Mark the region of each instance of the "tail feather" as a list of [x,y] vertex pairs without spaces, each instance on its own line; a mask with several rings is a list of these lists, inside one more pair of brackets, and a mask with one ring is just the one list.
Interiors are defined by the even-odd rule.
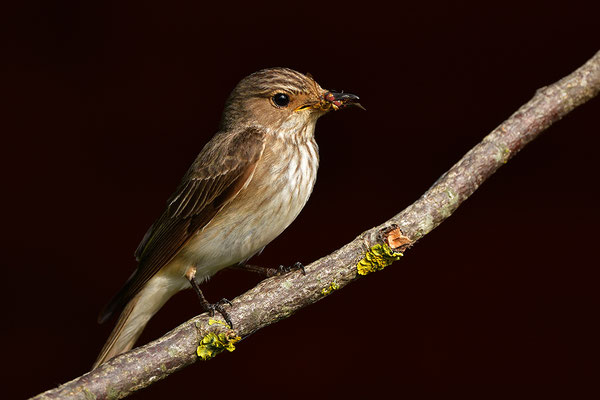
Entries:
[[169,285],[161,276],[155,276],[127,303],[120,315],[116,325],[100,353],[92,368],[93,369],[114,357],[123,353],[131,349],[141,334],[147,323],[152,317],[165,303],[171,296],[182,288]]
[[132,314],[139,300],[141,293],[140,293],[126,305],[121,314],[115,327],[108,338],[92,368],[94,369],[103,363],[114,357],[131,349],[134,343],[140,335],[147,323],[137,324],[137,326],[132,326]]
[[98,323],[101,324],[105,322],[115,313],[124,309],[124,306],[138,293],[131,293],[130,289],[132,285],[133,280],[137,273],[137,269],[128,279],[121,289],[115,294],[104,308],[103,308],[98,317]]

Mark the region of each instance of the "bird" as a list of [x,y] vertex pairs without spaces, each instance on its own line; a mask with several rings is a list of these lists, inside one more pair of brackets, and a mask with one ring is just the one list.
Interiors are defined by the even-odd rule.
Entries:
[[94,364],[92,370],[114,357],[131,349],[152,316],[175,294],[184,289],[193,288],[197,293],[204,311],[218,311],[231,327],[231,320],[225,308],[226,300],[211,304],[205,299],[198,285],[220,270],[233,266],[244,266],[245,262],[278,236],[293,222],[305,205],[315,185],[319,160],[318,146],[315,140],[315,126],[318,119],[329,111],[355,105],[361,108],[358,96],[348,93],[324,90],[311,76],[288,68],[277,67],[259,70],[243,78],[227,98],[218,131],[202,149],[167,202],[165,210],[148,230],[135,252],[137,268],[124,285],[101,312],[97,320],[101,323],[120,311],[118,321]]

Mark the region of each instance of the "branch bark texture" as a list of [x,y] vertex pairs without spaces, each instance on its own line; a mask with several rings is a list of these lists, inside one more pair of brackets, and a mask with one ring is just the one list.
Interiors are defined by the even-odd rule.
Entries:
[[[381,225],[364,232],[347,245],[307,266],[305,277],[300,271],[267,279],[234,300],[229,312],[234,326],[234,331],[203,314],[186,322],[159,339],[116,358],[94,370],[61,386],[38,395],[34,399],[118,399],[147,386],[198,360],[197,349],[201,342],[219,335],[226,341],[235,337],[243,338],[262,328],[288,317],[296,311],[325,297],[334,290],[338,290],[359,277],[357,265],[371,256],[389,261],[430,232],[447,218],[489,177],[543,131],[578,106],[593,98],[600,90],[600,51],[580,68],[556,83],[538,90],[533,98],[488,135],[442,176],[413,204]],[[385,251],[375,251],[383,247]]]

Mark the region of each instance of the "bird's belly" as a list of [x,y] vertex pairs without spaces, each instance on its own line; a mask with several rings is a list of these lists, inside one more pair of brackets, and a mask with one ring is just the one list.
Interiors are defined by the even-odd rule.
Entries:
[[292,223],[304,206],[309,197],[315,182],[315,176],[301,176],[285,180],[285,184],[258,188],[251,185],[245,189],[228,205],[202,230],[185,246],[180,255],[186,258],[189,263],[195,265],[197,269],[197,279],[201,281],[209,277],[221,269],[246,260],[258,252],[285,230]]

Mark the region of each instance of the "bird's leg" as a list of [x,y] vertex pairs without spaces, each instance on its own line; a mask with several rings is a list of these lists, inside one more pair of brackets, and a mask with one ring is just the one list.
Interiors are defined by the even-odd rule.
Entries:
[[288,266],[280,265],[277,269],[266,267],[248,264],[241,264],[233,267],[233,268],[254,272],[260,274],[266,277],[279,276],[286,274],[293,271],[301,270],[303,275],[307,275],[306,274],[303,264],[297,261],[293,266]]
[[185,275],[192,287],[195,291],[198,297],[202,307],[205,312],[209,312],[210,317],[214,316],[215,310],[219,312],[230,327],[233,328],[233,325],[230,318],[228,314],[223,307],[225,303],[231,306],[232,305],[230,301],[224,298],[218,302],[214,304],[209,303],[204,296],[198,284],[195,279],[196,271],[196,267],[189,267]]

